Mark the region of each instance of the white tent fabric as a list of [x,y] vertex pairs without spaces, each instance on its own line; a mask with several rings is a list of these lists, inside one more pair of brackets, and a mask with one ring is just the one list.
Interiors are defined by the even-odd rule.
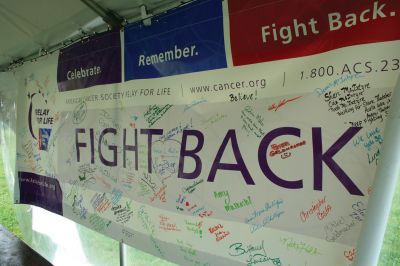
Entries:
[[[11,63],[25,57],[40,53],[59,43],[75,37],[82,35],[82,31],[89,34],[95,31],[101,31],[107,28],[107,24],[93,11],[82,2],[78,0],[39,0],[35,1],[23,0],[0,0],[0,70],[6,68]],[[99,5],[116,13],[124,19],[130,22],[140,20],[141,16],[140,7],[144,5],[150,14],[155,14],[163,12],[180,4],[183,1],[169,0],[104,0],[100,1],[96,1]]]

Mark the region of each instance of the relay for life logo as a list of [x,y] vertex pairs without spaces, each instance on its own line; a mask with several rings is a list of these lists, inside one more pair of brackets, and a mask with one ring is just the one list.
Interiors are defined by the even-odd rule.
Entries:
[[54,117],[48,105],[47,95],[42,91],[38,88],[37,92],[28,92],[29,103],[28,114],[28,124],[30,133],[33,139],[38,141],[39,150],[48,150],[48,145],[51,134],[51,128],[54,122]]

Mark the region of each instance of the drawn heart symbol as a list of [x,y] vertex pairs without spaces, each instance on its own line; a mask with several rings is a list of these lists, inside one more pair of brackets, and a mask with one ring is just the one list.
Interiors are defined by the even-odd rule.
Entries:
[[355,252],[351,250],[349,251],[344,251],[344,255],[348,260],[353,261],[355,253]]

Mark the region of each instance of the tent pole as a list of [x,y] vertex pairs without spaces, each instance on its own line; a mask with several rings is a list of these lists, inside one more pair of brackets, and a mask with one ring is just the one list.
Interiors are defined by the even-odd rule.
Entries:
[[373,191],[368,202],[368,207],[358,243],[354,266],[376,266],[378,263],[380,252],[382,245],[391,208],[393,197],[395,192],[397,177],[399,176],[400,164],[400,78],[399,78],[393,92],[389,114],[387,118],[384,133],[384,140],[373,186]]
[[120,266],[124,266],[126,265],[125,261],[126,263],[125,258],[125,249],[124,245],[122,241],[120,241],[119,244],[119,252]]

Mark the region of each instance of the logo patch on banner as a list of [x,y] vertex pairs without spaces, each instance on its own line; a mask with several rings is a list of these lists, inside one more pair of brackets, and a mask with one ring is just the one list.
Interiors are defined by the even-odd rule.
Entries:
[[51,133],[51,129],[49,128],[40,128],[39,131],[39,150],[43,150],[47,151],[48,150],[48,146]]

